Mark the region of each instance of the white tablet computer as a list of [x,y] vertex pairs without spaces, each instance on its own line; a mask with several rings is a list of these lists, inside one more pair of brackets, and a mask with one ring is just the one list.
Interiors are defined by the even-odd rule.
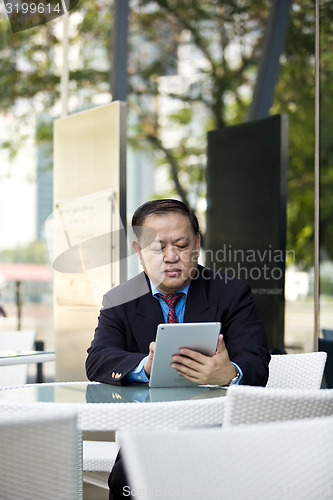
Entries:
[[206,355],[211,356],[216,352],[217,343],[221,327],[221,323],[217,322],[189,323],[163,324],[158,325],[156,339],[156,343],[149,383],[149,387],[195,387],[198,385],[182,377],[173,367],[171,369],[172,355],[178,353],[181,347],[193,349]]

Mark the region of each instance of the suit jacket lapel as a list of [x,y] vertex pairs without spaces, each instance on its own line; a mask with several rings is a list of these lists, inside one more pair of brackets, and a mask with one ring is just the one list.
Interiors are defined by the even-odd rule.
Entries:
[[[150,292],[142,296],[137,300],[134,314],[132,328],[133,326],[133,333],[139,348],[142,352],[146,351],[149,344],[155,336],[158,324],[164,323],[163,313],[157,299],[152,296],[149,281],[148,282]],[[145,280],[146,278],[144,273],[142,273]]]

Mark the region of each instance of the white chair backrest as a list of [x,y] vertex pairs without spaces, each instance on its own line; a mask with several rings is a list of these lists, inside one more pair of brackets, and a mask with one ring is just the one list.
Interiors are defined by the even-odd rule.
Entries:
[[333,461],[333,417],[233,427],[221,430],[215,429],[140,431],[129,431],[121,433],[120,440],[122,452],[130,483],[125,493],[131,491],[142,494],[142,498],[151,500],[162,497],[166,499],[182,498],[186,500],[201,499],[219,500],[223,499],[250,500],[315,500],[321,498],[331,497],[333,489],[332,465]]
[[118,443],[114,441],[93,441],[83,440],[83,471],[89,471],[106,472],[110,473],[115,461],[119,448]]
[[281,388],[310,389],[320,389],[327,356],[325,352],[311,352],[309,353],[278,355],[272,355],[269,367],[269,377],[266,387]]
[[77,427],[77,416],[72,412],[50,412],[46,410],[24,414],[0,415],[0,468],[1,472],[0,487],[0,499],[5,500],[43,500],[47,499],[58,500],[62,499],[75,500],[82,499],[82,470],[81,447]]
[[[32,330],[21,330],[19,331],[12,331],[0,332],[0,351],[26,351],[33,350],[36,336],[36,331]],[[20,365],[6,366],[0,366],[0,386],[19,385],[26,384],[28,375],[28,364],[18,364]]]
[[261,422],[269,422],[287,420],[310,418],[333,415],[333,389],[312,390],[304,389],[299,390],[293,389],[276,389],[272,388],[235,385],[228,388],[224,412],[223,427],[235,425],[244,424],[255,424]]

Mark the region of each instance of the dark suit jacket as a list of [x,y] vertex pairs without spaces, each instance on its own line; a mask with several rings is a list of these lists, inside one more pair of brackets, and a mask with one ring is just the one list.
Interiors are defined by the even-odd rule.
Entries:
[[[87,375],[89,380],[112,384],[126,383],[125,376],[148,354],[150,341],[155,340],[156,330],[159,323],[165,323],[159,301],[152,296],[147,276],[142,273],[134,278],[108,292],[103,299],[103,303],[94,338],[89,349],[86,364]],[[248,283],[220,274],[214,274],[211,270],[198,266],[197,275],[191,282],[186,303],[184,322],[200,322],[219,321],[222,325],[221,333],[223,333],[230,360],[236,363],[243,370],[243,385],[266,385],[268,377],[268,365],[270,358],[267,347],[267,342],[263,324],[258,315],[253,296]]]

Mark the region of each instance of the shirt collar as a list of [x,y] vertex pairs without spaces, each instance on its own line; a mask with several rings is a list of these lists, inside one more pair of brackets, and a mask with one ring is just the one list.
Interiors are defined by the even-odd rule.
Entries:
[[[157,295],[155,294],[162,293],[162,295],[166,295],[164,294],[158,290],[158,288],[154,285],[152,281],[150,279],[150,284],[153,297]],[[187,295],[189,290],[190,284],[189,282],[186,286],[174,293],[181,293],[181,292],[185,294],[187,298]]]

